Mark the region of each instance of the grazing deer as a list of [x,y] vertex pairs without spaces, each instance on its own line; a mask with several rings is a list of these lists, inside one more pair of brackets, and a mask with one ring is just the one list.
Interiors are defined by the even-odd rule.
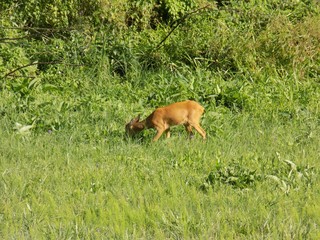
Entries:
[[192,128],[194,127],[198,133],[202,136],[203,139],[206,139],[206,133],[201,127],[199,123],[201,117],[205,109],[198,103],[194,101],[188,100],[187,101],[179,102],[171,104],[167,106],[158,108],[150,115],[144,120],[140,122],[140,115],[132,120],[126,125],[125,129],[128,136],[133,136],[138,133],[145,129],[152,128],[156,129],[157,133],[153,139],[153,141],[157,141],[164,132],[166,133],[166,137],[169,138],[170,136],[170,127],[176,125],[184,125],[186,130],[189,134],[189,138],[192,138],[193,136]]

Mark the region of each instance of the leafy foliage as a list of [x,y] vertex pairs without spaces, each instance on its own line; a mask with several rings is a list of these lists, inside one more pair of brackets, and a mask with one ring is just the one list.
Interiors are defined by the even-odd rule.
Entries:
[[254,186],[256,182],[261,181],[262,177],[258,173],[257,175],[256,170],[253,170],[247,169],[241,166],[238,162],[235,162],[226,167],[222,167],[220,164],[216,166],[216,169],[210,172],[208,176],[205,180],[205,182],[201,187],[201,189],[205,190],[210,186],[214,187],[213,186],[218,183],[223,184],[231,185],[232,187],[242,189],[248,188]]
[[249,169],[242,165],[247,159],[242,159],[239,161],[234,161],[230,163],[226,167],[222,167],[220,162],[218,163],[214,170],[212,170],[206,178],[204,182],[200,187],[203,191],[208,191],[208,188],[218,186],[224,184],[232,186],[234,188],[242,189],[254,188],[257,183],[273,181],[284,193],[288,194],[292,190],[298,190],[303,184],[304,188],[308,188],[314,183],[314,179],[315,173],[314,168],[309,166],[298,166],[290,160],[280,160],[282,165],[274,165],[273,168],[268,168],[263,170],[263,174],[258,172],[257,170],[253,170]]
[[281,160],[278,152],[278,157],[282,164],[282,166],[278,166],[276,170],[275,168],[272,173],[267,175],[266,174],[266,178],[274,181],[283,192],[287,194],[292,190],[296,190],[301,187],[301,183],[303,182],[305,187],[306,188],[310,187],[314,182],[314,179],[315,171],[314,167],[306,166],[298,166],[293,162],[289,160]]

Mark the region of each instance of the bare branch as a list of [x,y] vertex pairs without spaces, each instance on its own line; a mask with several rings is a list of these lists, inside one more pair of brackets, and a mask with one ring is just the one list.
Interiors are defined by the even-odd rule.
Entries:
[[171,24],[171,27],[174,27],[171,30],[165,37],[154,49],[155,50],[157,50],[166,40],[172,33],[181,23],[185,21],[185,19],[186,19],[192,15],[197,13],[204,9],[207,9],[211,7],[211,5],[206,5],[206,6],[199,8],[187,13],[182,17],[179,19],[175,21]]
[[27,30],[39,30],[56,31],[65,31],[76,30],[76,28],[52,28],[36,27],[8,27],[0,26],[1,29],[10,29]]
[[33,62],[19,67],[11,71],[3,76],[2,78],[10,77],[14,77],[13,76],[12,74],[24,68],[26,68],[30,66],[37,65],[48,65],[53,64],[51,65],[58,64],[64,64],[70,66],[86,66],[83,64],[68,64],[64,63],[61,61],[52,61],[50,62]]
[[8,41],[14,41],[23,39],[28,38],[30,38],[30,36],[23,36],[23,37],[9,38],[0,38],[0,42],[6,43]]

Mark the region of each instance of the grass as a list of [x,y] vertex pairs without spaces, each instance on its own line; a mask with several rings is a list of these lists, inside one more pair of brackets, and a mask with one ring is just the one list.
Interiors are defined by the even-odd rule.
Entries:
[[[0,187],[1,194],[0,215],[1,236],[6,239],[25,239],[108,238],[131,239],[141,238],[204,239],[316,239],[320,236],[319,228],[318,201],[319,197],[318,174],[319,165],[318,161],[319,131],[315,122],[309,121],[309,127],[301,127],[297,121],[282,122],[277,120],[269,123],[253,118],[248,114],[242,113],[225,119],[223,131],[212,134],[205,143],[198,137],[189,142],[183,134],[183,128],[176,127],[170,140],[161,139],[157,144],[151,144],[148,138],[144,141],[124,141],[120,135],[112,139],[106,137],[83,142],[81,131],[57,132],[25,136],[6,132],[1,133],[2,144],[0,148],[2,181]],[[212,181],[208,181],[210,173],[214,177]],[[151,130],[144,138],[152,134]]]
[[[228,1],[222,6],[213,6],[211,1],[188,1],[157,1],[111,4],[107,12],[104,4],[76,7],[72,9],[60,8],[61,1],[55,1],[47,8],[47,1],[27,1],[18,8],[14,3],[3,4],[0,34],[0,239],[316,239],[320,239],[319,179],[320,111],[319,64],[320,30],[319,5],[314,1],[265,1],[258,4],[254,1]],[[157,107],[185,99],[193,99],[201,103],[206,110],[201,122],[209,137],[204,143],[198,135],[190,142],[182,126],[172,129],[172,137],[152,144],[153,130],[144,131],[136,140],[124,139],[124,125],[140,112],[144,118]],[[210,3],[211,8],[192,14],[193,10]],[[29,9],[43,9],[30,15]],[[63,14],[51,14],[57,9]],[[184,2],[194,3],[193,8]]]

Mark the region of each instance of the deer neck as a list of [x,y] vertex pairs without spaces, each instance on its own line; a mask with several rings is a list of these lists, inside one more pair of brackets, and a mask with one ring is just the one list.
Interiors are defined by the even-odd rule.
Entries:
[[144,129],[148,128],[146,121],[146,119],[144,120],[139,122],[139,124],[142,124]]

